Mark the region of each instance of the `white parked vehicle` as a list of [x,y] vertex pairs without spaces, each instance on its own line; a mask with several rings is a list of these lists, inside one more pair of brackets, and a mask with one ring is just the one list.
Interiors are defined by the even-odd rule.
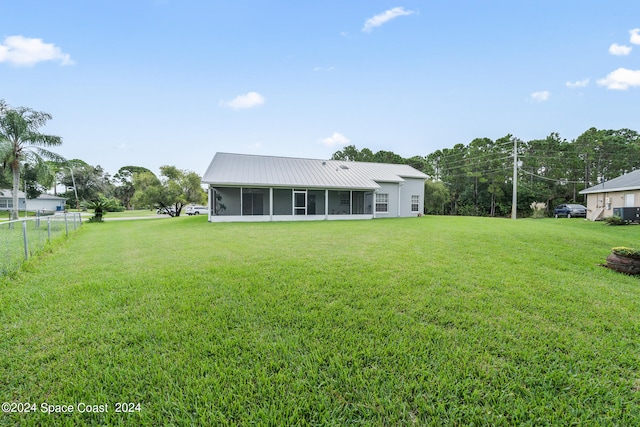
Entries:
[[207,207],[203,206],[191,205],[192,206],[187,206],[185,213],[190,216],[192,215],[207,214]]

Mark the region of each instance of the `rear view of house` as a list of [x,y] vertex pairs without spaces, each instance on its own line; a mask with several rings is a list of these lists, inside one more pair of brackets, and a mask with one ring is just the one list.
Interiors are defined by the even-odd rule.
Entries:
[[362,219],[415,216],[423,212],[425,174],[407,165],[339,161],[221,153],[216,153],[201,182],[208,185],[208,204],[209,222],[234,221],[284,221],[307,220]]

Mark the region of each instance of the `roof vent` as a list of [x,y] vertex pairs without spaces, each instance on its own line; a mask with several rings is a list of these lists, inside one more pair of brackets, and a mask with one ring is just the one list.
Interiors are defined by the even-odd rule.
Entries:
[[345,165],[341,165],[340,168],[345,170],[349,169],[349,167]]

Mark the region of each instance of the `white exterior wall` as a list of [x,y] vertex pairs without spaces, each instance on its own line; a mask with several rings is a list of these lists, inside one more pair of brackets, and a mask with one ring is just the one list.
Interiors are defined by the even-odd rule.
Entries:
[[[376,193],[385,193],[389,195],[389,205],[387,213],[375,212],[375,218],[406,217],[416,216],[423,212],[424,200],[424,179],[416,179],[406,178],[404,182],[398,183],[378,183],[381,187]],[[418,196],[418,212],[413,212],[411,208],[411,203],[413,195]]]
[[[51,199],[47,198],[43,199],[35,198],[37,199],[27,199],[25,204],[25,198],[21,196],[18,200],[18,210],[22,211],[26,210],[31,211],[41,211],[43,210],[56,212],[59,205],[63,211],[66,203],[64,198],[57,199]],[[9,210],[13,209],[8,206],[12,204],[12,198],[0,198],[0,210]]]
[[60,210],[64,210],[65,206],[65,199],[27,199],[26,204],[27,210],[32,211],[40,211],[44,210],[49,211],[57,211],[60,206]]
[[[423,213],[424,209],[424,179],[415,179],[405,178],[404,184],[401,188],[401,212],[400,216],[405,217],[416,216]],[[414,195],[418,196],[418,212],[413,212],[411,208],[411,202]]]
[[398,196],[399,198],[399,187],[398,183],[386,183],[378,182],[380,189],[376,190],[376,194],[388,194],[388,207],[387,212],[376,212],[376,196],[374,196],[374,212],[375,218],[387,218],[398,217],[399,215],[398,209],[399,203]]

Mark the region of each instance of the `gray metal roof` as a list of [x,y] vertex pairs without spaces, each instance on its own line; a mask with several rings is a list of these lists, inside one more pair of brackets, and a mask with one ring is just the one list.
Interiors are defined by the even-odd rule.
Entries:
[[627,191],[640,189],[640,169],[634,171],[621,176],[586,189],[579,192],[579,194],[586,194],[608,192]]
[[214,185],[261,186],[287,187],[354,189],[376,189],[380,187],[379,182],[402,182],[406,178],[426,179],[427,175],[407,165],[357,162],[251,155],[224,153],[216,153],[201,182]]
[[[36,199],[45,200],[43,199],[52,200],[65,200],[65,198],[44,193],[39,195]],[[8,199],[12,198],[13,193],[12,190],[8,189],[0,189],[0,198],[8,198]],[[18,198],[20,199],[24,199],[26,194],[22,191],[18,191]]]

